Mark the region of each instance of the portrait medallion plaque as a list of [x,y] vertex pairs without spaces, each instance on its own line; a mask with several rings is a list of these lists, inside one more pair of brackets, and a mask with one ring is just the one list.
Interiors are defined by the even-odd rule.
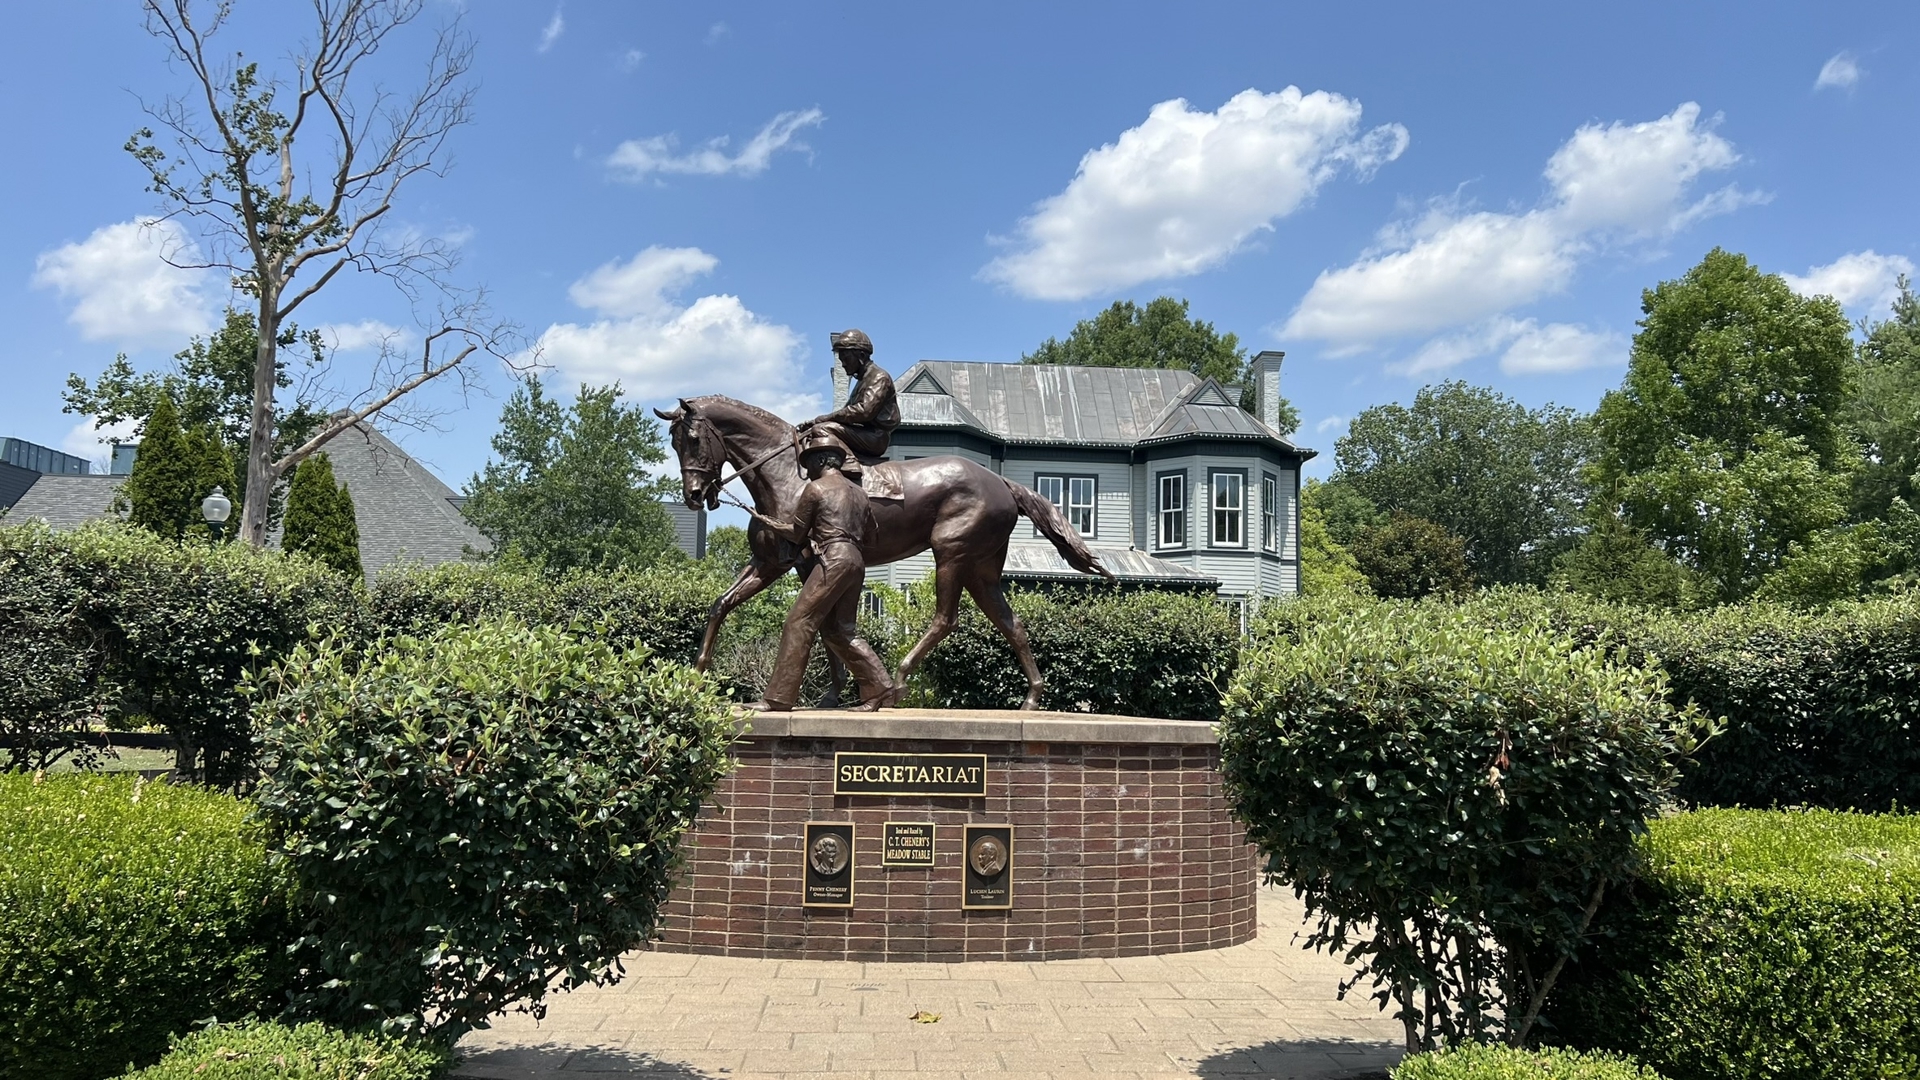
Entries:
[[934,848],[936,831],[934,822],[899,822],[887,821],[883,826],[882,867],[927,868],[935,865]]
[[1012,907],[1012,825],[966,825],[963,832],[963,909],[1008,909]]
[[908,795],[984,797],[986,793],[986,756],[982,754],[922,754],[837,752],[835,756],[834,795]]
[[854,907],[854,825],[850,822],[807,822],[804,830],[803,906],[849,908]]

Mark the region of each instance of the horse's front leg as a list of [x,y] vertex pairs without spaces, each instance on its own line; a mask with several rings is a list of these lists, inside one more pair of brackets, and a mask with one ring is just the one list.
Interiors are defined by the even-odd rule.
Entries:
[[763,565],[756,558],[743,567],[735,582],[711,605],[702,643],[694,664],[696,670],[704,672],[709,669],[722,623],[731,612],[776,581],[790,569],[790,565]]

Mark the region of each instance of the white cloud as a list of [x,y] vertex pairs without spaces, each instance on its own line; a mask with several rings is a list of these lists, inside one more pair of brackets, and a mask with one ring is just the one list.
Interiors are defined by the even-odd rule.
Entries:
[[56,289],[62,298],[74,302],[68,318],[86,341],[111,341],[130,347],[180,348],[189,336],[207,334],[213,326],[214,305],[206,294],[210,273],[169,264],[199,262],[201,252],[182,228],[171,220],[139,219],[98,228],[85,241],[70,243],[42,253],[37,260],[32,284]]
[[[1612,241],[1664,236],[1706,216],[1728,212],[1761,198],[1730,187],[1693,199],[1692,190],[1703,174],[1728,169],[1740,159],[1732,146],[1701,121],[1699,106],[1687,102],[1665,117],[1641,124],[1584,125],[1551,156],[1545,170],[1553,195],[1526,212],[1462,212],[1440,203],[1417,221],[1383,229],[1380,247],[1346,267],[1322,271],[1283,327],[1283,336],[1331,341],[1341,353],[1380,341],[1472,324],[1568,287],[1580,262]],[[1407,363],[1444,367],[1466,342],[1463,338]]]
[[326,324],[316,328],[331,350],[342,352],[377,350],[387,346],[398,346],[411,337],[410,331],[376,320],[364,320],[356,323],[338,324]]
[[1815,91],[1826,88],[1852,89],[1859,81],[1863,73],[1851,52],[1843,50],[1826,61],[1819,72],[1814,85]]
[[1335,414],[1328,416],[1317,423],[1314,430],[1318,434],[1323,434],[1330,431],[1344,429],[1348,424],[1350,420],[1346,417]]
[[1629,347],[1625,338],[1617,333],[1594,331],[1580,325],[1560,323],[1540,324],[1534,319],[1517,320],[1506,316],[1495,316],[1458,332],[1429,340],[1408,359],[1388,365],[1388,371],[1416,378],[1447,370],[1467,361],[1502,350],[1500,369],[1510,375],[1556,373],[1623,364]]
[[1898,293],[1897,278],[1902,275],[1913,276],[1915,269],[1914,262],[1901,255],[1882,255],[1870,249],[1865,251],[1846,254],[1829,264],[1811,268],[1805,276],[1782,274],[1783,278],[1794,291],[1805,296],[1830,295],[1845,308],[1884,318]]
[[730,34],[730,27],[726,22],[720,21],[711,25],[705,38],[707,45],[711,45]]
[[728,155],[729,137],[723,136],[710,140],[698,149],[682,154],[677,154],[678,138],[673,134],[623,142],[611,153],[607,163],[621,179],[638,181],[654,173],[669,173],[695,175],[758,174],[769,168],[773,154],[783,149],[801,151],[809,148],[793,138],[802,128],[821,125],[827,117],[816,107],[798,111],[783,112],[772,119],[735,155]]
[[604,317],[586,324],[558,323],[549,327],[535,344],[541,359],[570,380],[598,385],[617,381],[638,401],[661,401],[698,394],[725,393],[794,418],[815,415],[824,405],[819,394],[800,391],[804,342],[796,331],[753,314],[735,295],[707,295],[683,305],[675,298],[693,280],[714,270],[719,260],[696,248],[664,248],[649,247],[627,262],[609,262],[575,281],[568,294],[575,303]]
[[110,444],[114,441],[128,442],[135,441],[137,422],[130,419],[96,428],[96,418],[88,417],[77,424],[63,437],[60,448],[63,452],[87,459],[95,465],[95,472],[105,472],[111,460]]
[[1596,332],[1579,325],[1558,323],[1536,326],[1533,320],[1526,320],[1520,333],[1507,348],[1500,361],[1501,371],[1511,375],[1560,373],[1599,367],[1622,367],[1626,362],[1630,344],[1624,336],[1616,332]]
[[629,73],[635,70],[645,58],[645,53],[637,48],[628,48],[621,53],[618,62],[618,66],[623,73]]
[[1223,262],[1255,234],[1302,207],[1322,185],[1346,168],[1363,178],[1406,150],[1407,129],[1391,123],[1360,134],[1361,105],[1325,90],[1307,94],[1292,86],[1273,94],[1244,90],[1213,112],[1193,111],[1183,98],[1153,105],[1145,122],[1082,157],[1075,175],[1062,192],[1044,200],[1018,225],[1014,251],[991,261],[979,275],[1031,299],[1074,300],[1154,280],[1192,275]]
[[542,29],[536,51],[542,54],[548,52],[565,31],[565,24],[561,8],[556,7],[552,17]]

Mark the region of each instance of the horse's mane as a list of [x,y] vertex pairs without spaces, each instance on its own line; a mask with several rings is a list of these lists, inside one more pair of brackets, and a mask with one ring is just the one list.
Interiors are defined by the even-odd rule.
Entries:
[[695,406],[696,410],[703,410],[707,404],[721,404],[759,420],[791,429],[794,425],[768,410],[724,395],[715,394],[688,399],[689,404]]

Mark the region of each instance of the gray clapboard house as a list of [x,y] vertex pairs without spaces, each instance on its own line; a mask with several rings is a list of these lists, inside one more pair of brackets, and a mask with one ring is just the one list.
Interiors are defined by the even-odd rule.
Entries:
[[[1301,465],[1317,452],[1298,446],[1277,429],[1282,352],[1262,352],[1252,363],[1254,410],[1240,407],[1241,390],[1180,370],[1079,367],[929,360],[915,364],[896,379],[902,416],[889,457],[902,460],[949,453],[965,456],[1039,492],[1055,503],[1118,578],[1135,584],[1218,592],[1223,598],[1251,600],[1295,594],[1298,588],[1297,508]],[[1013,581],[1081,580],[1035,530],[1024,522],[1016,528],[1006,574]],[[869,571],[868,580],[900,587],[931,572],[931,556],[923,555]],[[836,380],[836,399],[845,398],[844,377]]]

